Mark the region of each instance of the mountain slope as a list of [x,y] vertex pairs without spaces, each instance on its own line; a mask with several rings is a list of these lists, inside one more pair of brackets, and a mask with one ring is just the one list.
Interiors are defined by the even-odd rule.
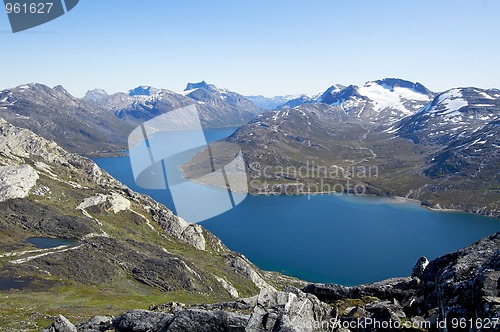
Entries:
[[[430,98],[431,93],[420,85],[397,80],[384,80],[368,83],[362,88],[351,86],[337,93],[333,104],[317,103],[304,104],[291,109],[268,112],[238,130],[227,140],[240,145],[252,180],[248,187],[255,193],[301,193],[333,191],[405,197],[418,200],[428,207],[466,211],[494,217],[500,217],[500,190],[498,178],[499,152],[499,134],[500,94],[498,90],[484,90],[473,88],[453,89],[438,95],[417,111],[413,108]],[[184,169],[187,173],[196,172],[197,164],[202,159],[195,157]],[[366,91],[377,92],[377,97],[368,98]],[[413,95],[419,95],[415,100],[405,98]],[[395,108],[399,113],[391,115]]]
[[438,95],[431,101],[410,118],[405,119],[397,129],[397,135],[403,137],[414,140],[416,143],[431,144],[447,144],[452,141],[471,134],[490,122],[499,119],[500,115],[498,111],[500,108],[500,91],[495,89],[487,90],[475,88],[457,88],[449,90]]
[[389,125],[397,121],[406,116],[411,115],[427,103],[428,103],[433,95],[430,91],[420,84],[398,79],[390,78],[371,82],[367,82],[364,86],[360,87],[352,85],[342,90],[324,94],[320,102],[335,106],[339,106],[349,115],[368,122],[377,126],[384,126]]
[[[197,224],[189,224],[149,197],[135,193],[111,177],[90,160],[67,152],[55,144],[40,137],[28,130],[12,126],[0,118],[0,216],[0,287],[5,287],[4,282],[29,281],[25,289],[17,291],[1,291],[0,296],[0,326],[8,328],[22,321],[44,324],[46,316],[62,310],[71,317],[80,317],[99,307],[111,315],[128,307],[148,305],[151,300],[168,299],[172,301],[196,299],[216,301],[255,294],[259,288],[274,289],[269,278],[242,256],[227,249],[220,240]],[[72,244],[42,249],[38,249],[26,240],[31,237],[75,239]]]
[[[483,201],[485,205],[490,204],[492,209],[499,211],[498,193],[500,189],[499,182],[498,166],[500,162],[500,110],[500,91],[495,89],[486,90],[475,88],[457,88],[442,93],[413,116],[403,121],[398,128],[394,129],[396,135],[406,138],[418,144],[431,147],[434,151],[427,156],[428,166],[423,173],[430,178],[438,182],[431,190],[440,193],[427,197],[426,203],[439,206],[440,201],[445,200],[449,208],[462,209],[463,204],[468,205],[466,201]],[[461,195],[463,202],[454,202],[454,195]],[[473,212],[482,213],[484,207],[478,205]],[[468,191],[468,195],[460,194]]]
[[258,96],[245,96],[245,98],[249,100],[257,106],[265,110],[272,110],[280,108],[283,105],[289,101],[298,97],[299,96],[291,95],[281,96],[267,97],[260,95],[256,95]]
[[293,108],[305,104],[323,102],[323,100],[335,95],[344,89],[345,89],[345,86],[337,84],[328,88],[325,92],[315,95],[301,95],[289,100],[279,108],[286,109]]
[[95,155],[108,152],[116,152],[126,149],[127,143],[126,138],[132,126],[118,119],[104,109],[72,96],[59,85],[53,89],[44,85],[31,83],[11,89],[0,91],[0,116],[18,126],[26,128],[48,139],[57,141],[62,146],[72,152]]
[[198,83],[188,83],[186,88],[183,94],[202,105],[201,117],[206,121],[221,127],[228,126],[242,125],[252,120],[263,111],[243,96],[234,92],[224,89],[217,88],[216,86],[203,81]]

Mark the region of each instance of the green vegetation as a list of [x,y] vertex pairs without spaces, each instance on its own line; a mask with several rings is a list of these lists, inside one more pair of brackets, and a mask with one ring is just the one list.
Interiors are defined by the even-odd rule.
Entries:
[[335,302],[332,305],[339,313],[344,314],[349,308],[358,307],[363,307],[371,303],[375,303],[381,300],[377,298],[370,296],[365,296],[365,297],[353,299],[342,299]]

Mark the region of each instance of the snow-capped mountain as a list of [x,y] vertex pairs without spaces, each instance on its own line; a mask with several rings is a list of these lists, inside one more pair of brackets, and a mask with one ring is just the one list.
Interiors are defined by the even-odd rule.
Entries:
[[[498,166],[500,162],[500,90],[494,89],[462,88],[452,89],[436,95],[420,84],[396,79],[386,79],[367,83],[360,87],[352,85],[344,89],[325,95],[321,102],[305,103],[290,109],[283,109],[265,113],[257,119],[239,129],[228,140],[239,144],[249,165],[255,161],[264,166],[297,165],[305,167],[314,161],[315,165],[335,165],[347,168],[353,165],[375,165],[380,172],[378,177],[365,180],[367,191],[380,195],[402,196],[417,199],[427,206],[462,210],[492,216],[498,216]],[[277,183],[286,183],[295,179],[293,174],[276,174]]]
[[348,114],[352,117],[366,120],[374,125],[386,126],[396,122],[407,116],[412,115],[432,99],[433,93],[420,84],[398,79],[389,78],[381,80],[368,82],[364,85],[360,87],[352,85],[340,91],[325,92],[320,102],[335,106],[339,106]]
[[338,94],[343,91],[347,87],[342,85],[336,84],[337,85],[333,85],[326,90],[326,91],[321,94],[317,96],[315,100],[318,102],[327,103],[325,104],[330,104],[330,102],[329,101],[333,99]]
[[321,95],[322,94],[312,95],[308,95],[305,94],[297,96],[294,98],[289,100],[278,108],[283,109],[288,109],[296,107],[301,105],[306,104],[316,103],[320,101]]
[[434,97],[434,93],[419,83],[415,83],[401,79],[391,78],[368,82],[362,86],[351,85],[346,87],[342,85],[333,85],[324,92],[315,96],[301,95],[296,98],[291,99],[280,107],[283,109],[293,108],[304,104],[317,103],[322,103],[342,108],[346,114],[353,118],[357,118],[368,122],[377,126],[388,126],[400,120],[405,117],[412,115],[429,102]]
[[430,102],[422,108],[414,115],[404,120],[399,127],[393,129],[399,136],[411,139],[417,143],[423,143],[448,144],[454,140],[463,138],[479,130],[488,123],[498,120],[500,115],[499,111],[500,107],[500,90],[493,89],[487,90],[475,88],[457,88],[449,90],[438,95]]
[[83,99],[97,104],[110,110],[119,118],[138,124],[175,109],[196,103],[200,112],[200,116],[205,125],[209,127],[221,127],[241,125],[255,118],[261,111],[260,109],[242,96],[228,90],[218,88],[214,85],[210,85],[204,82],[198,83],[189,83],[185,91],[181,94],[169,90],[156,88],[149,86],[140,86],[130,90],[126,93],[116,93],[109,96],[104,90],[90,90]]
[[119,118],[135,124],[141,123],[154,117],[177,108],[189,105],[193,103],[191,99],[166,89],[159,89],[148,86],[142,86],[129,90],[128,93],[120,92],[109,95],[103,90],[91,90],[82,98],[109,110]]
[[85,100],[91,102],[98,102],[108,98],[109,95],[108,94],[105,90],[101,89],[94,89],[87,91],[87,92],[83,98]]

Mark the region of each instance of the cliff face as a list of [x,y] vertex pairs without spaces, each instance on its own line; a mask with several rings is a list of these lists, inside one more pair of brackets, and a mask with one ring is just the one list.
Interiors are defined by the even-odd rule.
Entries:
[[281,291],[261,290],[259,295],[235,301],[215,304],[186,306],[178,303],[170,303],[152,307],[148,310],[131,310],[115,318],[107,317],[97,317],[75,326],[60,316],[45,332],[63,332],[62,326],[80,331],[105,331],[109,330],[142,332],[151,331],[298,331],[420,331],[425,330],[438,331],[497,331],[500,326],[500,232],[456,252],[445,255],[429,263],[424,257],[416,263],[412,277],[391,279],[371,284],[349,287],[333,284],[310,284],[301,290],[287,286]]
[[[0,233],[0,289],[5,280],[13,282],[26,279],[29,283],[21,293],[10,289],[0,293],[0,326],[16,329],[23,321],[29,329],[47,323],[45,316],[62,310],[71,319],[87,315],[102,303],[106,314],[116,314],[125,308],[148,305],[152,299],[166,298],[191,300],[218,301],[257,294],[260,289],[275,290],[276,283],[241,255],[231,251],[216,237],[197,224],[190,224],[147,196],[135,193],[109,175],[90,160],[67,152],[54,143],[46,140],[28,130],[12,126],[0,117]],[[72,243],[42,248],[25,241],[32,238],[73,239]],[[101,301],[114,297],[115,301],[106,305]]]

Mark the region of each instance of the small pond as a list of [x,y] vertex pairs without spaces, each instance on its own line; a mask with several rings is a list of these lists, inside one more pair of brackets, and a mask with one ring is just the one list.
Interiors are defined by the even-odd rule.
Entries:
[[21,290],[28,287],[32,281],[32,279],[30,278],[0,278],[0,291],[11,290]]
[[42,249],[46,249],[53,248],[61,246],[65,246],[74,247],[78,245],[79,241],[75,239],[59,238],[49,238],[35,237],[31,237],[33,238],[29,238],[25,241],[36,246],[37,248]]

